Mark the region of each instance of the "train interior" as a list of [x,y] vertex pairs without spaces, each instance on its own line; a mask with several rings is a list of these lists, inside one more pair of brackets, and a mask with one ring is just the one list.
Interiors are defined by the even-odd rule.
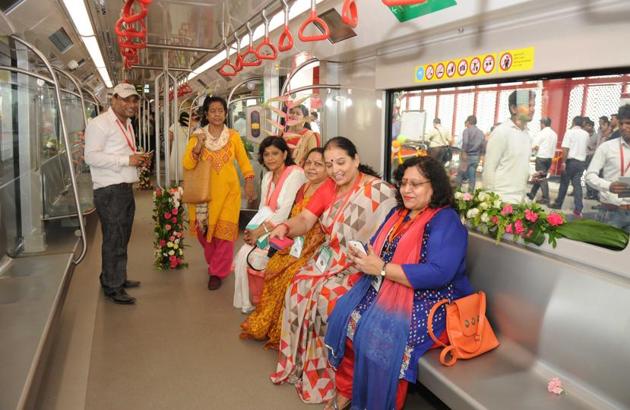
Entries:
[[[392,183],[395,170],[406,158],[427,154],[426,136],[435,117],[452,136],[452,157],[445,166],[454,181],[459,170],[465,119],[475,114],[478,128],[489,136],[493,127],[509,119],[508,95],[515,90],[530,90],[536,97],[529,132],[538,133],[542,118],[549,118],[559,140],[548,178],[551,198],[557,197],[562,174],[560,141],[575,116],[589,117],[597,130],[630,99],[630,59],[626,42],[630,3],[623,0],[432,0],[418,1],[274,0],[1,0],[0,9],[0,409],[290,409],[307,408],[290,385],[276,386],[268,380],[276,365],[277,353],[254,341],[238,339],[244,315],[232,307],[233,277],[217,291],[208,293],[205,257],[192,234],[186,236],[186,269],[162,271],[153,266],[154,251],[153,190],[135,189],[136,215],[129,248],[128,277],[142,281],[136,306],[116,306],[103,297],[99,284],[102,236],[94,202],[92,180],[83,153],[85,128],[90,120],[107,110],[112,87],[121,82],[133,83],[141,98],[135,124],[136,146],[155,151],[155,169],[149,184],[160,189],[182,182],[178,168],[169,166],[172,147],[163,142],[182,112],[195,113],[206,96],[220,96],[228,100],[228,125],[239,130],[255,171],[255,185],[259,187],[264,167],[257,162],[259,141],[282,130],[277,114],[283,103],[299,101],[307,107],[323,141],[342,135],[355,142],[361,159]],[[630,248],[611,249],[566,238],[539,246],[507,239],[500,242],[470,226],[467,267],[472,286],[487,293],[489,319],[502,345],[495,351],[452,367],[441,366],[435,349],[418,361],[418,383],[409,390],[405,409],[614,409],[629,408],[630,330]],[[571,190],[561,208],[567,219],[596,219],[602,204],[583,179],[584,207],[576,216]],[[243,199],[240,220],[242,229],[259,207]],[[567,394],[556,396],[547,392],[547,381],[561,377]],[[481,184],[482,163],[476,173]]]

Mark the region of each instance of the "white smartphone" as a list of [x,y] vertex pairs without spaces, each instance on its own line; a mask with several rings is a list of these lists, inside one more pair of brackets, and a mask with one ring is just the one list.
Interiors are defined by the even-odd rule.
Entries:
[[349,241],[348,242],[348,247],[354,250],[358,253],[360,253],[367,256],[367,252],[364,245],[359,241],[355,240],[351,240]]

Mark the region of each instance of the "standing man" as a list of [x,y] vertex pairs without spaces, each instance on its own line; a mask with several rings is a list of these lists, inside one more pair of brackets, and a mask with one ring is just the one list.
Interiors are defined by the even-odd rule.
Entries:
[[526,192],[529,175],[529,159],[531,152],[531,138],[527,125],[531,120],[534,114],[536,93],[531,90],[515,90],[508,96],[508,105],[510,113],[510,119],[497,126],[492,133],[487,143],[483,174],[483,187],[500,195],[503,201],[509,203],[519,203],[523,201]]
[[468,182],[468,192],[474,193],[475,189],[477,168],[481,157],[485,151],[485,137],[482,131],[476,127],[477,119],[475,115],[470,115],[465,122],[466,129],[463,131],[462,140],[462,145],[460,157],[460,165],[456,181],[457,186],[461,186],[464,175],[466,175]]
[[139,97],[133,85],[121,82],[114,89],[110,108],[89,123],[85,132],[86,138],[85,155],[86,163],[90,166],[94,189],[94,201],[101,224],[102,232],[102,268],[100,280],[105,295],[117,304],[134,304],[136,299],[127,294],[125,289],[139,286],[140,282],[127,280],[127,247],[131,233],[135,210],[135,205],[132,184],[138,180],[138,169],[150,160],[150,155],[136,152],[135,138],[130,119],[137,114]]
[[584,123],[584,119],[580,116],[575,116],[572,122],[572,126],[565,134],[562,142],[563,156],[561,167],[564,171],[561,176],[560,185],[558,195],[554,203],[550,205],[550,208],[557,209],[561,209],[568,189],[569,183],[573,184],[574,208],[573,215],[581,218],[583,206],[581,178],[586,168],[587,147],[589,139],[589,134],[582,127]]
[[429,155],[443,164],[444,164],[451,159],[447,158],[449,146],[453,143],[452,138],[449,131],[441,126],[441,121],[438,117],[433,120],[433,128],[429,133],[426,139],[429,144]]
[[531,190],[527,196],[531,200],[535,199],[538,189],[541,188],[542,192],[542,199],[538,202],[542,204],[549,204],[549,191],[547,179],[547,175],[553,160],[557,143],[557,133],[551,127],[551,119],[548,117],[544,117],[540,120],[541,130],[534,138],[533,145],[533,150],[537,152],[535,166],[535,170],[537,174]]
[[618,116],[618,114],[611,114],[610,119],[611,134],[609,138],[609,140],[615,139],[620,137],[620,124]]
[[[587,184],[599,191],[601,204],[599,209],[598,220],[622,229],[630,233],[630,184],[620,181],[620,177],[630,177],[630,105],[626,104],[620,108],[618,113],[620,138],[604,142],[598,147],[588,168],[586,175]],[[600,177],[600,171],[603,171],[603,177]]]
[[[599,134],[595,130],[595,125],[593,121],[588,117],[584,117],[583,129],[589,134],[589,140],[587,146],[587,153],[585,167],[586,169],[589,166],[595,151],[599,144]],[[586,199],[597,199],[597,191],[591,187],[586,183]]]

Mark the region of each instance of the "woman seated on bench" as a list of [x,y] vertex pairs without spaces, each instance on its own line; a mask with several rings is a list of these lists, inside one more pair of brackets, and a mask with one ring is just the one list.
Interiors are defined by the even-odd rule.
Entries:
[[[343,409],[352,401],[353,408],[386,409],[403,408],[408,382],[415,383],[418,359],[434,344],[427,332],[427,316],[433,304],[444,298],[451,300],[473,293],[465,273],[466,266],[467,232],[454,208],[454,196],[444,167],[430,156],[408,159],[396,172],[396,179],[400,183],[398,195],[399,207],[393,209],[372,239],[366,255],[353,249],[349,251],[351,260],[363,275],[350,291],[340,298],[329,318],[325,342],[329,350],[329,361],[336,370],[337,397],[328,404],[329,409]],[[436,335],[443,335],[445,327],[444,307],[435,315],[434,328]]]

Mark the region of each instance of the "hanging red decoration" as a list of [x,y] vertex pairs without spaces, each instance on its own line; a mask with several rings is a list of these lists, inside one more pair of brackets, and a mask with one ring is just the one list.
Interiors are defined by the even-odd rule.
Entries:
[[[115,31],[118,37],[118,44],[120,52],[123,58],[124,67],[129,70],[133,65],[139,62],[138,50],[146,47],[146,38],[147,34],[144,20],[148,13],[148,6],[153,0],[126,0],[125,4],[122,9],[120,19],[116,22]],[[141,9],[136,13],[134,13],[133,7],[136,1]]]

